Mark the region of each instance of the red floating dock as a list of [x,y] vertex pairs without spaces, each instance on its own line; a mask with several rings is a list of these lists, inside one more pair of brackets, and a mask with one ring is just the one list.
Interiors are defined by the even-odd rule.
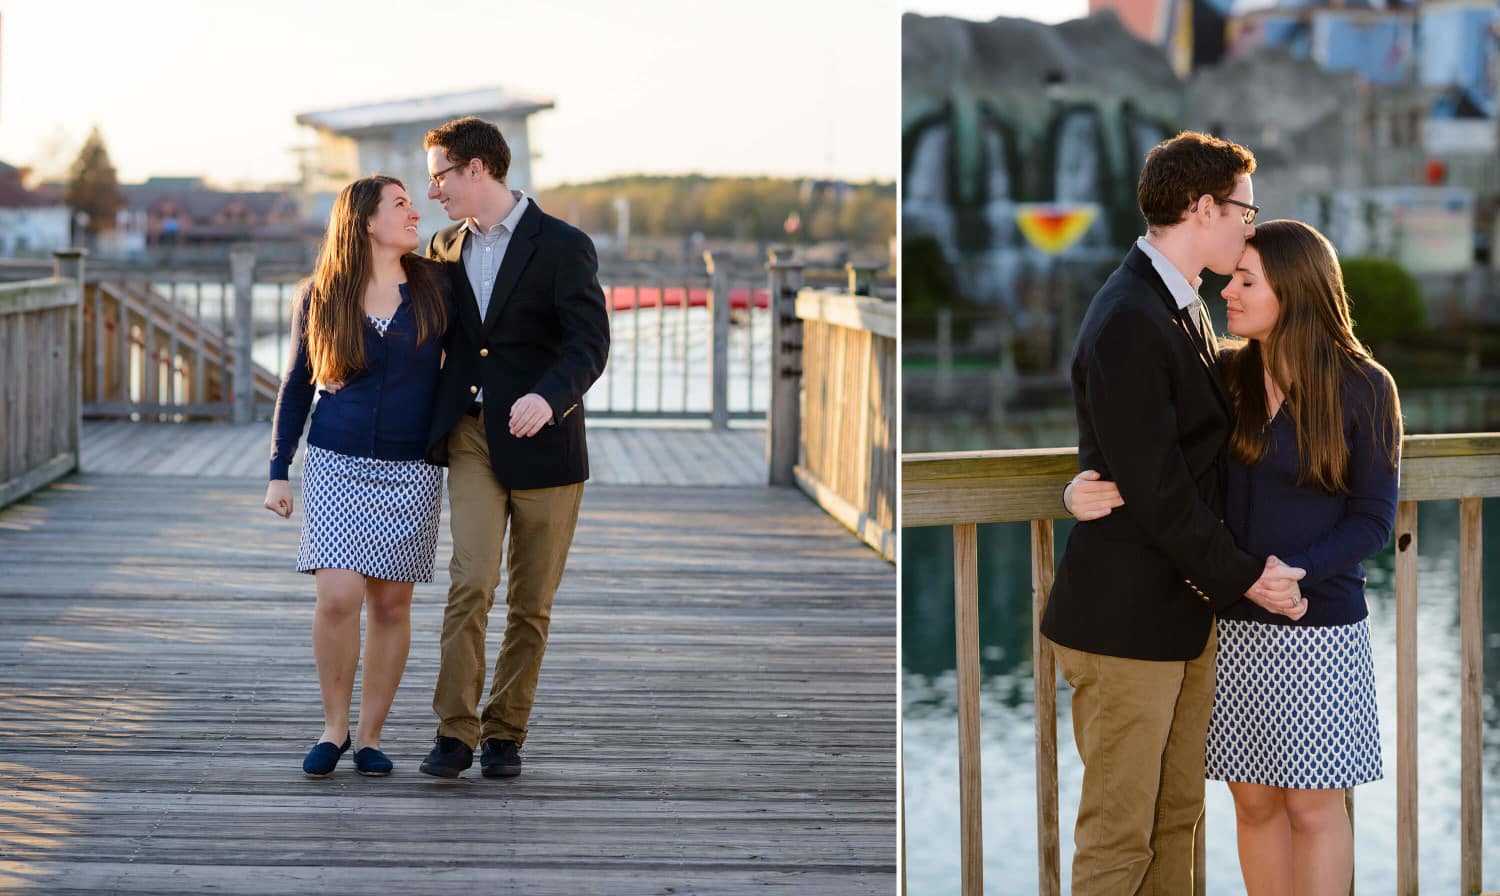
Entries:
[[[706,288],[617,286],[609,289],[612,308],[616,311],[622,311],[665,306],[681,307],[685,300],[690,307],[707,307],[710,290]],[[735,309],[748,308],[753,300],[755,308],[769,308],[769,290],[757,288],[741,287],[730,289],[730,308]]]

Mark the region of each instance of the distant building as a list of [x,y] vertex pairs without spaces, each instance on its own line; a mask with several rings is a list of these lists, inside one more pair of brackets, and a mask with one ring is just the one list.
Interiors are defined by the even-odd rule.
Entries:
[[1305,216],[1301,206],[1307,198],[1334,191],[1422,184],[1427,156],[1422,144],[1420,125],[1431,94],[1414,84],[1378,87],[1353,71],[1330,71],[1311,59],[1295,57],[1287,48],[1266,48],[1251,55],[1232,58],[1196,73],[1188,83],[1184,125],[1231,139],[1252,149],[1257,159],[1255,196],[1267,219]]
[[24,171],[0,162],[0,256],[40,254],[67,247],[69,243],[69,210],[60,200],[27,188],[23,182]]
[[319,143],[303,158],[303,212],[310,217],[326,220],[337,192],[354,179],[379,172],[402,180],[423,217],[419,229],[424,240],[449,222],[440,205],[427,199],[427,170],[422,142],[425,132],[452,119],[472,115],[497,125],[513,153],[507,182],[514,188],[533,192],[528,117],[554,107],[553,100],[522,95],[499,87],[468,91],[299,114],[295,121],[316,131]]
[[271,241],[282,240],[297,241],[317,229],[304,224],[296,196],[289,191],[228,191],[211,188],[199,177],[153,177],[140,184],[122,184],[119,189],[125,201],[131,230],[142,234],[147,247],[167,247],[178,245],[226,244],[244,240]]
[[1089,0],[1090,15],[1107,10],[1112,11],[1126,28],[1139,39],[1162,48],[1178,77],[1185,77],[1192,71],[1219,61],[1225,52],[1225,29],[1232,0]]
[[1484,198],[1500,195],[1500,177],[1492,160],[1498,148],[1495,75],[1500,73],[1500,6],[1492,0],[1441,0],[1437,2],[1394,2],[1379,8],[1302,0],[1287,0],[1233,17],[1227,29],[1231,56],[1246,58],[1265,48],[1281,48],[1296,58],[1311,60],[1327,71],[1356,73],[1374,90],[1386,88],[1409,92],[1419,88],[1426,94],[1414,121],[1397,129],[1414,131],[1423,158],[1423,173],[1408,182],[1474,189]]
[[802,182],[799,189],[800,196],[803,202],[808,204],[827,201],[840,205],[849,199],[854,193],[854,186],[847,181],[835,179],[819,179],[809,178]]

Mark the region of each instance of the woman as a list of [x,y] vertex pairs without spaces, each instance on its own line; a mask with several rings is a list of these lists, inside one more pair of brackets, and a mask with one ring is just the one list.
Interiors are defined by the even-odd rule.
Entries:
[[292,328],[293,354],[277,399],[266,508],[288,518],[294,508],[287,475],[312,402],[314,383],[342,383],[335,393],[324,390],[313,415],[303,478],[305,510],[297,569],[317,576],[313,641],[326,726],[302,764],[311,777],[327,777],[350,746],[349,711],[360,648],[360,610],[369,606],[359,723],[353,737],[355,770],[366,775],[388,775],[393,765],[380,749],[380,734],[406,664],[410,639],[409,614],[414,582],[432,580],[439,520],[442,470],[424,462],[433,396],[438,379],[448,300],[440,266],[411,254],[419,244],[416,226],[420,217],[399,180],[377,175],[350,183],[337,197],[314,273],[295,299]]
[[[1220,366],[1234,406],[1226,523],[1240,546],[1255,556],[1276,556],[1308,573],[1300,583],[1303,601],[1291,617],[1269,613],[1246,598],[1219,617],[1216,691],[1207,744],[1207,777],[1228,782],[1236,808],[1239,855],[1249,894],[1348,893],[1353,865],[1352,829],[1345,809],[1344,789],[1382,777],[1362,560],[1384,547],[1394,526],[1402,426],[1395,383],[1354,335],[1338,261],[1330,242],[1308,224],[1278,220],[1257,227],[1224,294],[1232,340],[1221,346]],[[1097,519],[1123,503],[1113,484],[1086,470],[1070,488],[1069,505],[1080,520]]]

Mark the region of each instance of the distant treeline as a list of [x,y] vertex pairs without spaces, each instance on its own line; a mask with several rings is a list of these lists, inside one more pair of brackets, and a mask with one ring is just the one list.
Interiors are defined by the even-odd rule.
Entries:
[[[594,234],[613,234],[617,227],[616,198],[628,198],[631,235],[637,237],[674,237],[700,232],[708,238],[796,242],[842,240],[858,245],[883,245],[896,230],[896,184],[872,182],[862,184],[764,177],[652,176],[638,175],[587,183],[555,186],[541,191],[541,202],[547,210]],[[789,236],[785,224],[794,214],[798,229]]]

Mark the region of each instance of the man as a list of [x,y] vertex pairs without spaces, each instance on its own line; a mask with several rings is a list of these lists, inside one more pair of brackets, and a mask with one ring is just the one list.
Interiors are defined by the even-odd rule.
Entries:
[[[455,224],[433,235],[427,256],[451,264],[455,316],[445,343],[447,357],[435,405],[428,460],[449,466],[450,523],[454,545],[433,707],[439,719],[434,746],[420,770],[439,777],[454,777],[471,766],[475,747],[482,744],[480,767],[486,777],[517,776],[547,639],[551,607],[572,541],[588,469],[582,396],[603,372],[609,345],[608,321],[593,244],[584,233],[545,213],[526,195],[507,186],[510,149],[496,126],[469,116],[431,130],[425,138],[431,198],[439,201]],[[506,617],[502,642],[483,710],[487,618],[499,581],[502,553],[507,561]],[[508,551],[501,551],[509,527]]]
[[1203,804],[1205,743],[1214,686],[1214,612],[1245,596],[1288,616],[1302,610],[1296,582],[1304,573],[1269,557],[1263,562],[1239,550],[1222,522],[1231,416],[1230,398],[1216,368],[1214,335],[1197,293],[1202,269],[1231,274],[1253,229],[1253,155],[1242,146],[1206,135],[1186,131],[1152,149],[1139,178],[1138,201],[1149,228],[1092,300],[1081,325],[1070,367],[1079,429],[1079,464],[1115,482],[1125,505],[1104,517],[1076,526],[1069,537],[1041,625],[1072,688],[1075,739],[1086,769],[1075,835],[1074,894],[1183,894],[1193,892],[1193,846]]

